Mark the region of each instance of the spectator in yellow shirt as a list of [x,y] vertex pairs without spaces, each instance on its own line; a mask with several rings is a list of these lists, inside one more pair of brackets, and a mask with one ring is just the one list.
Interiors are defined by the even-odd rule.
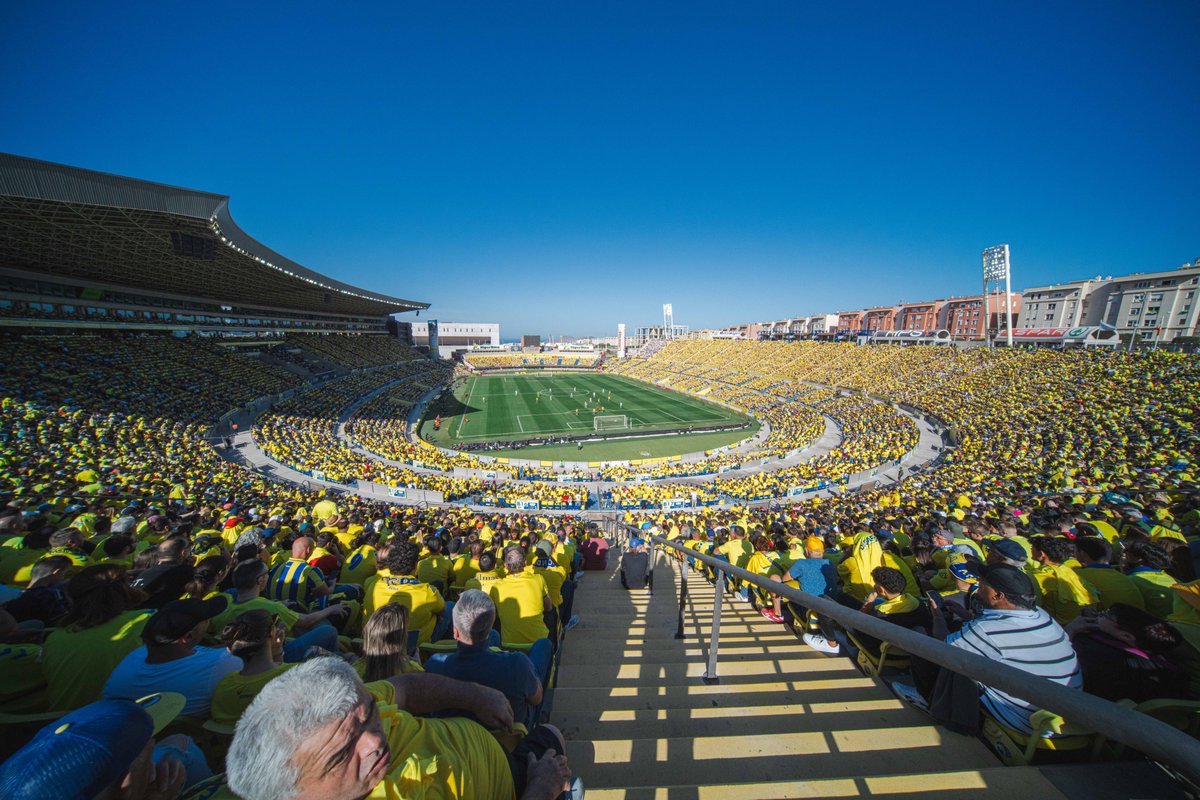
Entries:
[[367,620],[375,610],[388,603],[401,603],[410,610],[410,652],[420,643],[439,640],[449,627],[449,610],[454,605],[447,603],[435,588],[419,579],[416,574],[421,547],[411,542],[402,542],[389,545],[382,567],[364,587],[365,600],[364,615]]
[[526,559],[524,551],[518,546],[509,546],[504,552],[504,565],[508,576],[492,583],[487,590],[497,609],[497,619],[501,632],[502,642],[518,644],[528,644],[543,638],[550,638],[551,622],[557,629],[557,622],[546,582],[542,576],[525,569]]

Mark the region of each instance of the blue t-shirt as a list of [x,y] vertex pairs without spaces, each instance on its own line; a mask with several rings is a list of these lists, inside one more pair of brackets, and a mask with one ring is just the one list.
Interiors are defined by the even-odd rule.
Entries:
[[532,662],[524,653],[492,650],[486,644],[468,645],[458,642],[456,653],[438,653],[429,657],[425,664],[425,671],[454,679],[478,683],[498,690],[508,699],[512,707],[514,720],[521,721],[526,718],[528,711],[527,698],[536,693],[539,685],[539,680]]
[[837,586],[837,575],[835,567],[827,560],[823,558],[805,558],[796,560],[789,569],[789,577],[797,581],[801,590],[810,594],[821,596],[834,593]]

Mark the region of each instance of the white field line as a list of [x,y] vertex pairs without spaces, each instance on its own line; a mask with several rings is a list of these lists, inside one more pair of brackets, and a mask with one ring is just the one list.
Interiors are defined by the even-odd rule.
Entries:
[[[464,401],[464,406],[469,407],[469,402],[477,379],[473,378],[468,390],[467,396]],[[456,438],[461,439],[461,432],[462,426],[468,415],[464,412],[463,416],[460,419],[456,434]]]

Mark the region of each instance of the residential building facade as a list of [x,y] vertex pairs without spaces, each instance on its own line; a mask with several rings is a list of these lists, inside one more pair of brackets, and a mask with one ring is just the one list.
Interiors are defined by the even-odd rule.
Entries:
[[1113,279],[1097,277],[1093,279],[1030,288],[1023,291],[1023,301],[1016,328],[1078,327],[1099,325],[1105,314],[1108,295],[1113,285]]
[[1199,308],[1197,290],[1200,289],[1200,260],[1175,270],[1135,274],[1113,279],[1112,286],[1107,295],[1102,321],[1123,334],[1140,334],[1140,339],[1169,342],[1179,337],[1200,335],[1198,313]]
[[943,299],[914,303],[901,304],[898,308],[896,330],[936,330],[945,327],[942,313],[947,301]]
[[[955,340],[984,340],[989,334],[993,337],[1002,336],[1007,330],[1006,300],[1003,294],[990,294],[985,297],[978,295],[948,299],[944,306],[944,326]],[[1014,322],[1018,319],[1022,304],[1022,294],[1014,291],[1011,295],[1012,315]]]

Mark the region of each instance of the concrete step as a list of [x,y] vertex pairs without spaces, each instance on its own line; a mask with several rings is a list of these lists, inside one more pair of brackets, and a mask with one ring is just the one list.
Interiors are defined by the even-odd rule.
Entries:
[[1067,800],[1065,796],[1035,768],[992,767],[982,769],[960,769],[913,774],[877,775],[758,782],[672,785],[624,786],[617,788],[595,788],[588,784],[587,797],[593,800],[772,800],[776,798],[803,798],[814,800],[854,798],[878,796],[893,800],[1000,800],[1023,798],[1041,800]]
[[[958,769],[978,769],[996,765],[996,760],[977,739],[964,737],[924,723],[907,727],[866,728],[804,731],[748,735],[568,741],[568,751],[572,769],[584,777],[590,793],[592,788],[688,784],[724,784],[734,776],[752,777],[754,781],[792,781],[798,776],[813,779],[918,774],[952,763]],[[962,744],[950,742],[950,737],[963,740]]]
[[[659,617],[640,617],[632,614],[626,615],[593,615],[577,606],[575,608],[581,620],[577,630],[601,630],[605,629],[653,631],[665,636],[673,636],[676,628],[674,615]],[[723,615],[720,630],[722,636],[729,634],[749,634],[761,631],[768,635],[772,632],[785,633],[783,626],[771,623],[758,614],[741,618],[731,618]],[[710,627],[711,617],[705,618],[702,624],[694,618],[685,617],[685,631],[694,632],[702,631],[706,637]]]
[[[698,643],[677,642],[673,645],[666,643],[656,643],[645,641],[638,645],[626,644],[623,650],[613,642],[581,640],[563,648],[562,664],[592,664],[598,661],[619,661],[623,663],[666,663],[706,660],[709,652],[708,648]],[[802,642],[793,640],[767,646],[757,642],[739,643],[720,642],[718,653],[720,663],[757,658],[765,659],[786,656],[806,657],[811,656],[828,660],[833,660],[817,653]],[[612,657],[614,652],[619,654],[617,658]]]
[[[574,686],[687,685],[705,677],[707,665],[704,661],[698,659],[689,661],[675,661],[663,663],[580,664],[561,666],[559,672],[560,685],[565,685],[568,680]],[[748,660],[718,660],[717,673],[723,682],[738,683],[734,679],[752,677],[757,682],[767,679],[792,680],[806,679],[819,675],[858,675],[858,669],[847,659],[818,658],[814,659],[789,657],[763,660],[760,656]]]
[[727,681],[712,685],[696,682],[680,686],[665,685],[581,687],[575,686],[568,676],[555,691],[554,705],[556,714],[577,711],[621,711],[653,709],[771,706],[794,704],[823,704],[885,699],[891,696],[884,693],[876,683],[856,672],[817,679],[784,681],[737,682]]
[[928,724],[928,720],[897,699],[871,699],[867,700],[811,704],[776,704],[764,706],[744,706],[672,709],[658,708],[618,711],[611,710],[556,713],[554,722],[568,738],[598,740],[632,739],[637,738],[676,739],[696,737],[745,736],[836,730],[900,728]]

